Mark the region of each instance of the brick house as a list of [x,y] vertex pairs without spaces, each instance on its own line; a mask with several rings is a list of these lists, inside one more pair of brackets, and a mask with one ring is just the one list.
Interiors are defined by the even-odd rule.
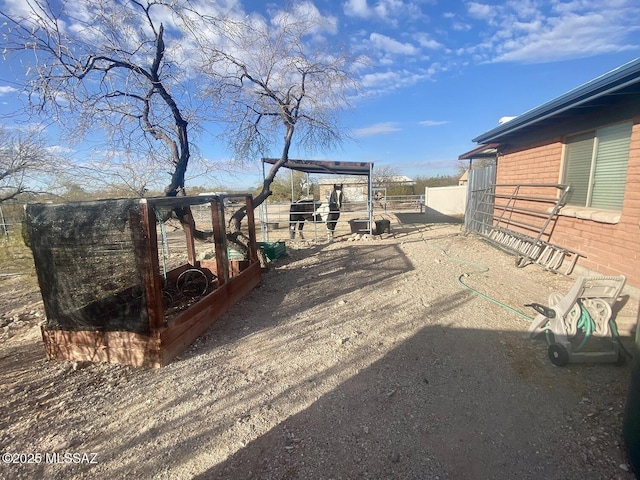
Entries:
[[540,183],[569,184],[570,188],[565,206],[561,208],[549,240],[579,253],[578,274],[583,269],[605,275],[625,275],[629,286],[637,290],[640,284],[640,57],[588,82],[552,100],[507,121],[473,139],[482,146],[491,144],[497,148],[497,163],[496,184],[523,184]]

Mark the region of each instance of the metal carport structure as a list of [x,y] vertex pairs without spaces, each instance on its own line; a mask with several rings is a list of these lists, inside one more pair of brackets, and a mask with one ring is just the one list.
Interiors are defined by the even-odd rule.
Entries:
[[[371,233],[373,221],[372,184],[373,163],[367,162],[352,162],[323,160],[289,159],[281,166],[289,169],[311,174],[346,175],[363,176],[367,176],[367,201],[368,223],[368,232]],[[262,158],[262,159],[264,172],[264,164],[269,164],[274,165],[282,159],[277,158]]]

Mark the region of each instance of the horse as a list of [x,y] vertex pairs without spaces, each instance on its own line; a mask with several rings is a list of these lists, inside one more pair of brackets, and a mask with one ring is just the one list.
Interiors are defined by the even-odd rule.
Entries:
[[296,230],[298,230],[300,237],[304,238],[303,233],[303,229],[305,221],[310,220],[314,222],[321,222],[322,220],[320,216],[315,213],[321,204],[313,200],[303,199],[290,205],[290,216],[289,220],[290,230],[290,238],[294,240]]
[[340,211],[343,201],[342,184],[338,185],[334,184],[333,189],[328,196],[327,201],[322,203],[312,200],[301,200],[290,205],[290,238],[294,240],[296,230],[299,232],[300,238],[304,238],[303,233],[303,229],[305,221],[309,220],[316,223],[325,223],[327,228],[328,237],[333,239],[333,234],[340,215]]

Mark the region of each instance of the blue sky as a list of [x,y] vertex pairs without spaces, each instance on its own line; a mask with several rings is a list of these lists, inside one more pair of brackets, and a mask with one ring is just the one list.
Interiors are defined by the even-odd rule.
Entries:
[[[499,117],[518,115],[635,58],[640,56],[640,4],[635,0],[515,0],[503,2],[424,0],[313,0],[299,3],[325,17],[328,26],[323,34],[331,41],[348,44],[353,51],[370,56],[371,66],[360,78],[364,93],[354,100],[354,108],[343,115],[343,122],[353,138],[336,151],[316,152],[312,158],[372,162],[377,166],[392,166],[398,174],[428,176],[452,174],[456,171],[458,155],[475,147],[471,139],[497,125]],[[225,7],[238,13],[259,14],[267,18],[283,7],[283,2],[242,1],[224,0]],[[229,189],[257,185],[263,173],[257,158],[243,173],[234,177],[223,175],[219,178]],[[0,113],[9,113],[14,105],[15,71],[9,72],[5,64],[0,71]],[[200,141],[199,146],[206,158],[213,162],[225,160],[231,154],[214,142]],[[309,155],[294,151],[292,157]]]

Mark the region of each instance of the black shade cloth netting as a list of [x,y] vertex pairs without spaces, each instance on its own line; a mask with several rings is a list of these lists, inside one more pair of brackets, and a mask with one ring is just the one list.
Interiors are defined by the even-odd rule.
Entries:
[[[38,204],[28,205],[26,209],[26,233],[31,246],[46,313],[48,329],[122,331],[149,333],[149,326],[145,299],[143,262],[140,258],[140,240],[143,236],[139,216],[139,200],[122,199],[54,205]],[[137,256],[135,244],[139,244]]]

